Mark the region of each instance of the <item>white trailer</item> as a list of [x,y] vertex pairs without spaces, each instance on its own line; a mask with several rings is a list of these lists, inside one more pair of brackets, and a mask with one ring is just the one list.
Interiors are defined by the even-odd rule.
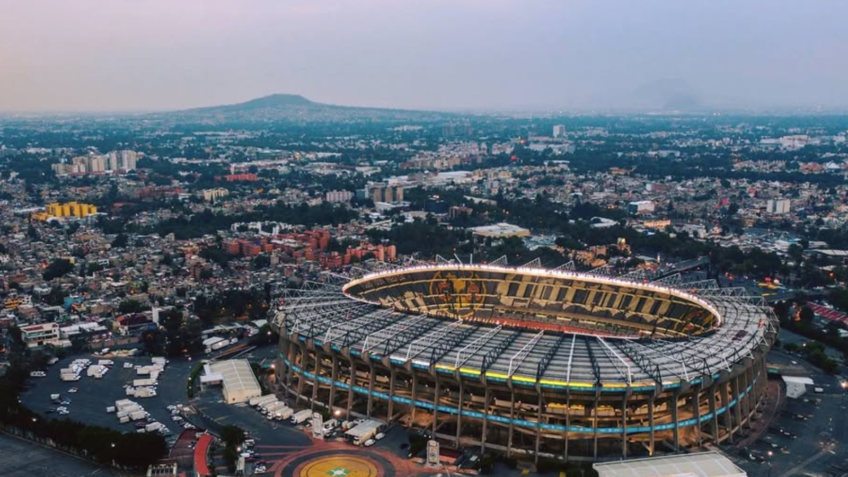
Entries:
[[154,422],[145,426],[145,430],[148,432],[157,432],[164,428],[164,425],[158,422]]
[[137,387],[150,386],[154,386],[157,380],[153,379],[145,378],[143,379],[134,379],[132,383],[133,386]]
[[268,414],[274,412],[279,409],[286,407],[286,404],[280,401],[275,401],[262,407],[263,414]]
[[123,399],[115,401],[115,407],[119,410],[123,411],[130,407],[138,405],[136,403],[131,400],[127,399]]
[[277,411],[279,411],[287,407],[285,403],[277,401],[270,405],[264,410],[264,414],[270,419],[273,419]]
[[212,350],[213,351],[218,350],[230,344],[227,340],[222,340],[217,342],[213,344],[208,348]]
[[119,417],[119,422],[122,424],[128,423],[130,420],[129,416],[125,415],[126,416]]
[[215,350],[219,349],[227,344],[226,339],[219,337],[211,337],[201,342],[205,348],[206,353],[209,353]]
[[263,396],[251,398],[249,402],[250,405],[256,407],[261,406],[264,404],[273,402],[277,400],[276,396],[273,394],[268,394]]
[[136,411],[129,414],[129,418],[134,421],[145,419],[148,417],[148,413],[144,411]]
[[274,418],[278,420],[285,420],[290,419],[294,412],[291,408],[287,407],[286,407],[282,409],[275,412]]
[[356,446],[363,445],[367,440],[371,439],[384,428],[384,422],[373,420],[368,420],[345,432],[345,438]]
[[312,415],[312,411],[308,410],[302,410],[295,413],[291,416],[291,422],[296,425],[304,422],[309,419]]
[[135,397],[140,398],[144,398],[155,397],[157,394],[153,388],[149,387],[141,387],[135,389]]
[[60,377],[61,380],[67,382],[72,382],[79,381],[81,377],[75,374],[62,374]]

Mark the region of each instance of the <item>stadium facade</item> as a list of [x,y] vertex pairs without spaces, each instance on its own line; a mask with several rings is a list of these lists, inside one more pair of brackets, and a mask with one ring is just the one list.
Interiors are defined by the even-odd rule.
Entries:
[[442,263],[364,271],[353,277],[328,276],[327,282],[307,282],[302,289],[289,291],[275,322],[281,336],[277,374],[279,390],[314,408],[364,415],[431,431],[440,441],[518,455],[575,460],[598,460],[663,453],[710,442],[732,442],[755,414],[766,389],[765,356],[776,337],[777,323],[761,297],[749,297],[742,289],[720,287],[713,281],[684,282],[679,274],[652,282],[633,276],[612,277],[601,273],[577,273],[565,267],[558,269]]

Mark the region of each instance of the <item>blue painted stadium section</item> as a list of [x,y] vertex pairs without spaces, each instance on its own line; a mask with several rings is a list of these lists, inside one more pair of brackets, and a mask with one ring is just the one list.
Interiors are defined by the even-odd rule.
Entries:
[[[385,393],[374,391],[371,396],[385,400],[391,400],[398,403],[415,406],[424,409],[433,410],[434,404],[423,401],[413,401],[408,398],[400,396],[391,396]],[[541,429],[561,432],[594,433],[596,429],[589,427],[556,425],[541,423]],[[460,415],[468,417],[509,424],[510,418],[490,414],[486,415],[480,412],[469,410],[463,410]],[[716,409],[715,416],[723,415],[752,389],[757,380],[756,376],[753,383],[725,406]],[[713,413],[708,413],[696,419],[692,418],[677,422],[677,428],[687,427],[706,422],[713,418]],[[350,389],[349,385],[343,382],[337,381],[334,384],[330,378],[318,376],[317,381],[329,385],[335,384],[338,389]],[[626,429],[620,427],[603,427],[596,430],[601,434],[622,434]],[[280,356],[281,359],[297,373],[311,379],[315,379],[314,373],[302,371],[298,366],[293,365],[286,359]],[[512,419],[512,424],[523,427],[534,428],[539,427],[539,423],[520,419]],[[650,432],[652,426],[630,426],[626,430],[626,434]],[[654,431],[670,430],[675,427],[675,423],[664,423],[653,426]],[[458,411],[457,408],[439,405],[438,412],[456,415]],[[360,386],[353,386],[353,391],[358,394],[369,395],[368,389]]]

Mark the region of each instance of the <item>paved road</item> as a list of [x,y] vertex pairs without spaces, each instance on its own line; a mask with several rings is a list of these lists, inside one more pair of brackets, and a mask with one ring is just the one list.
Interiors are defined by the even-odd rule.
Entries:
[[86,476],[109,477],[120,477],[123,475],[113,469],[84,461],[60,452],[46,448],[0,433],[0,475],[7,477],[81,477]]

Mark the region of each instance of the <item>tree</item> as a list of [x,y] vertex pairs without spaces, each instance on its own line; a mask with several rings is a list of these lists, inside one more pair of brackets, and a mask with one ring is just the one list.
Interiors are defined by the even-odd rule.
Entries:
[[142,311],[146,308],[140,301],[131,299],[127,299],[120,302],[118,309],[119,313],[123,314],[138,313]]
[[202,351],[202,327],[198,320],[190,319],[186,320],[181,310],[176,308],[172,308],[160,312],[160,324],[164,330],[165,338],[165,352],[168,356],[177,357]]
[[787,252],[790,258],[794,261],[796,265],[800,265],[801,261],[802,261],[804,249],[801,245],[794,243],[789,245]]
[[45,304],[52,306],[59,306],[64,304],[65,294],[59,286],[53,286],[48,294],[44,296],[43,300]]
[[73,263],[67,259],[54,259],[48,266],[43,275],[44,280],[49,281],[55,278],[61,277],[72,271],[74,267]]
[[111,245],[112,248],[125,248],[128,244],[128,236],[123,233],[119,233],[112,242]]
[[815,314],[812,309],[808,306],[803,306],[799,312],[799,317],[802,322],[810,323],[814,320]]

